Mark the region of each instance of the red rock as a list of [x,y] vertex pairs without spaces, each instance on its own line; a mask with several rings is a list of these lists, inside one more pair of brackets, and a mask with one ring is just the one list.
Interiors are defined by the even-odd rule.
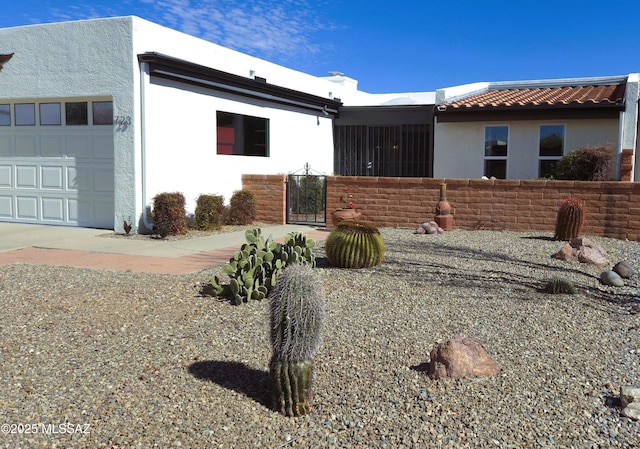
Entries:
[[500,371],[500,368],[496,361],[487,353],[482,344],[481,340],[472,337],[456,336],[433,349],[430,354],[430,362],[429,377],[433,379],[473,377],[490,376]]
[[560,251],[551,257],[566,261],[577,260],[582,263],[587,263],[600,266],[608,264],[608,256],[605,250],[595,243],[585,238],[580,238],[572,240],[561,248]]

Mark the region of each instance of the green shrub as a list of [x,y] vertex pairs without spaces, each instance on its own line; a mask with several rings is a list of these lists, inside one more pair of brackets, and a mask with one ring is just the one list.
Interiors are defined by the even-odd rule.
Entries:
[[225,221],[227,224],[234,225],[247,225],[254,222],[256,215],[256,207],[253,193],[245,190],[241,190],[233,193],[230,202]]
[[152,216],[155,231],[163,238],[169,235],[177,235],[185,233],[187,220],[186,218],[185,201],[184,194],[177,192],[172,193],[160,193],[153,198],[153,205]]
[[569,153],[560,159],[553,169],[552,173],[553,179],[564,180],[597,181],[604,181],[611,180],[611,166],[614,159],[614,149],[610,145],[580,148]]
[[220,229],[223,223],[225,210],[223,197],[219,195],[209,195],[203,194],[198,197],[196,205],[195,213],[194,228],[200,230],[208,231],[209,230]]

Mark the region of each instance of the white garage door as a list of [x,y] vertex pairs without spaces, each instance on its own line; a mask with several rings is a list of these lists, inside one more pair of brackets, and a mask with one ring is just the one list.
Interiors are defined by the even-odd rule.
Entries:
[[65,225],[113,229],[114,219],[114,151],[111,101],[42,101],[0,104],[0,221]]

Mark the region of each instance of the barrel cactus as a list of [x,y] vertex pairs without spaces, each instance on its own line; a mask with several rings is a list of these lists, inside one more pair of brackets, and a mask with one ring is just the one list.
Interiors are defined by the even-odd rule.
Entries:
[[287,416],[300,416],[308,413],[312,405],[313,356],[317,350],[320,340],[320,333],[324,318],[324,308],[325,300],[320,279],[315,271],[307,264],[294,264],[286,267],[278,278],[276,285],[270,293],[270,337],[272,352],[269,371],[274,409]]
[[331,232],[326,241],[325,250],[328,261],[332,266],[340,268],[369,268],[378,265],[383,261],[385,249],[384,243],[381,234],[377,228],[368,223],[356,220],[345,220],[337,225]]
[[545,287],[543,290],[544,292],[554,294],[575,294],[576,292],[575,287],[571,281],[567,279],[558,277],[554,277],[546,283]]
[[566,241],[580,237],[584,221],[585,212],[583,202],[575,198],[570,197],[565,199],[559,209],[557,216],[555,234],[554,239]]

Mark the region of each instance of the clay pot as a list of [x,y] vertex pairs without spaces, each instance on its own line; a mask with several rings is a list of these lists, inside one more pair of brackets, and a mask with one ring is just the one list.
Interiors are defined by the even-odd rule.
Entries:
[[334,226],[341,222],[345,220],[352,219],[357,219],[362,215],[355,209],[345,208],[343,209],[337,209],[331,213],[332,222]]

